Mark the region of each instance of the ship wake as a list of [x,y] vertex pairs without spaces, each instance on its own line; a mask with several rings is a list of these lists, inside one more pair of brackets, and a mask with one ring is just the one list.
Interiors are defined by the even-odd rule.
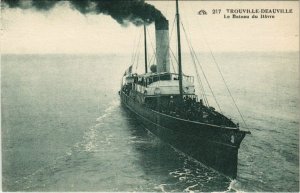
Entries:
[[[64,168],[70,168],[70,164],[72,165],[84,162],[86,160],[90,157],[87,155],[102,150],[100,149],[98,150],[99,143],[98,140],[99,131],[105,123],[105,120],[109,118],[117,108],[119,106],[119,102],[117,100],[113,100],[103,112],[103,114],[96,119],[96,124],[90,127],[84,132],[82,140],[76,143],[72,146],[61,156],[56,157],[53,162],[43,167],[41,167],[29,175],[23,177],[16,181],[15,182],[15,186],[25,191],[35,190],[36,188],[42,189],[47,187],[47,183],[51,183],[48,180],[49,176],[53,175],[57,175],[59,173],[64,171]],[[100,141],[104,143],[109,144],[112,136],[109,135]],[[48,176],[46,180],[45,176]]]

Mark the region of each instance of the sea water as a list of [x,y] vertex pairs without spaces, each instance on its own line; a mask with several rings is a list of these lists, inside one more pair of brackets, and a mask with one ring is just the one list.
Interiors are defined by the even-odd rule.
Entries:
[[[131,55],[3,55],[1,59],[2,163],[2,186],[4,191],[149,191],[153,192],[169,191],[299,191],[299,71],[298,67],[299,61],[298,53],[218,53],[214,55],[228,87],[247,125],[245,125],[236,109],[213,60],[205,53],[198,53],[204,71],[223,113],[239,123],[244,130],[250,130],[252,134],[245,137],[239,150],[238,175],[237,180],[232,180],[208,168],[159,139],[145,128],[125,109],[120,104],[118,93],[123,73],[130,64]],[[205,88],[211,105],[219,111],[208,87]],[[196,74],[194,69],[185,67],[183,71]],[[205,82],[204,75],[200,72],[200,78]],[[188,53],[183,58],[188,58]]]

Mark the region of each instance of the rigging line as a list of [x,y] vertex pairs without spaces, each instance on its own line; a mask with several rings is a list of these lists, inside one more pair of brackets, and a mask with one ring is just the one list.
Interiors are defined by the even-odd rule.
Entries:
[[[196,65],[195,56],[194,56],[192,51],[191,48],[191,43],[189,42],[187,34],[185,33],[185,34],[185,37],[188,43],[188,44],[190,51],[191,56],[193,61],[194,67],[195,68],[197,77],[198,83],[202,92],[201,94],[203,99],[204,99],[204,101],[207,105],[208,107],[209,105],[207,98],[205,94],[205,90],[202,82],[200,77],[198,69]],[[184,30],[184,32],[187,32],[185,30]]]
[[176,63],[178,64],[178,61],[175,55],[175,54],[172,49],[170,49],[171,53],[173,56]]
[[[226,88],[236,108],[242,120],[246,127],[247,127],[247,125],[242,114],[239,109],[230,91],[228,86],[222,73],[218,64],[210,47],[206,39],[207,38],[204,38],[204,42],[208,48],[210,52],[210,53],[212,56],[214,63],[215,63],[222,78]],[[203,34],[201,30],[200,29],[200,33],[201,33],[203,37],[205,37],[204,32]],[[201,23],[199,23],[200,28],[201,27]]]
[[174,65],[173,60],[170,60],[174,73],[176,73]]
[[208,107],[209,105],[209,103],[205,93],[206,93],[202,82],[200,76],[200,74],[196,65],[196,61],[195,57],[196,57],[192,51],[191,50],[191,54],[194,64],[197,74],[198,82],[200,79],[200,84],[199,84],[201,89],[203,93],[202,95],[203,95],[204,100]]
[[[178,62],[175,55],[172,50],[170,44],[172,37],[175,25],[176,18],[174,17],[172,26],[171,31],[171,33],[169,37],[169,50],[170,50],[172,55],[173,55],[175,62],[175,64],[176,62],[178,66]],[[172,66],[175,74],[176,71],[174,66],[172,62]],[[170,61],[172,61],[172,57],[170,57]]]
[[138,36],[139,38],[136,45],[136,49],[135,49],[132,61],[132,66],[134,66],[137,53],[138,52],[139,44],[141,37],[141,30]]
[[152,59],[153,59],[155,54],[153,53],[151,57],[150,56],[149,64],[151,68]]
[[152,39],[150,35],[149,30],[147,30],[147,34],[148,34],[150,40],[150,44],[152,48],[154,53],[155,53],[155,49],[153,45],[155,43],[152,43]]
[[[222,110],[220,106],[214,93],[211,87],[205,74],[201,64],[200,63],[197,57],[195,57],[197,62],[198,62],[198,66],[199,65],[203,75],[204,76],[210,90],[217,105],[221,113],[223,114]],[[192,47],[193,53],[194,51]]]
[[[235,101],[229,89],[223,76],[220,70],[218,65],[217,65],[219,72],[221,75],[227,89],[230,95],[237,110],[243,121],[243,122],[247,128],[247,125],[237,105],[235,102]],[[204,42],[209,49],[215,63],[217,64],[211,49],[205,37],[204,32],[203,34],[201,29],[200,31],[201,34],[204,38]],[[202,28],[201,23],[202,22],[197,21],[198,25],[200,28],[200,29]]]
[[196,70],[196,72],[198,83],[202,92],[202,96],[206,105],[209,106],[209,104],[207,98],[205,94],[205,90],[199,74],[198,68],[197,68],[195,59],[193,53],[192,55],[192,51],[191,54],[193,61],[194,67]]
[[186,40],[187,40],[190,51],[190,55],[191,54],[194,65],[194,67],[196,71],[198,83],[199,83],[201,91],[202,91],[202,95],[205,103],[206,103],[207,106],[209,106],[209,104],[206,94],[205,89],[202,82],[201,77],[196,64],[196,55],[192,50],[192,48],[191,41],[189,40],[185,30],[184,29]]
[[[137,47],[133,46],[132,54],[131,58],[131,62],[130,63],[132,64],[134,60],[134,57],[136,56],[134,56],[136,48]],[[139,37],[139,35],[137,36],[135,36],[134,43],[134,45],[137,45],[136,42],[137,44],[137,37]]]
[[[194,66],[194,69],[195,67],[197,77],[198,83],[202,92],[201,94],[203,99],[204,99],[205,103],[207,103],[207,106],[209,106],[207,98],[205,94],[205,90],[199,74],[198,67],[197,69],[196,63],[195,56],[194,56],[192,51],[191,49],[191,45],[188,44],[190,51],[190,52]],[[186,33],[185,34],[186,40],[188,41]]]
[[[169,49],[174,58],[176,64],[177,63],[178,65],[178,61],[177,61],[175,56],[171,48],[169,46]],[[172,59],[170,59],[170,63],[171,62],[174,73],[176,73],[176,70]],[[171,58],[171,57],[170,56],[170,58]]]
[[[198,61],[198,65],[199,65],[203,75],[207,83],[210,90],[217,105],[221,113],[222,113],[221,107],[220,106],[212,89],[205,74],[201,64],[200,63],[197,56],[196,58],[195,56],[197,63]],[[182,23],[181,22],[185,35],[186,33],[185,29],[184,27]],[[196,52],[194,50],[192,46],[191,48],[194,53]]]
[[137,64],[135,70],[136,74],[137,72],[138,64],[140,52],[139,52],[137,56]]
[[[133,67],[135,60],[137,51],[139,46],[138,47],[139,42],[138,44],[139,41],[137,37],[136,40],[135,44],[136,46],[134,50],[132,51],[134,51],[132,59],[132,64],[131,64]],[[138,37],[140,38],[141,34],[141,31],[139,31],[139,33]]]
[[174,16],[172,27],[171,29],[171,33],[169,37],[169,42],[171,42],[171,40],[174,28],[176,19]]
[[[185,23],[187,27],[187,30],[186,30],[189,34],[188,38],[189,36],[190,38],[190,42],[192,39],[192,37],[189,30],[190,29],[189,20],[190,19],[186,19],[186,15],[185,14],[181,14],[181,23]],[[190,8],[186,7],[185,3],[182,3],[182,10],[189,10],[187,11],[183,11],[187,13],[191,10],[193,9],[188,9]],[[189,5],[190,5],[190,3],[186,3]]]
[[205,94],[205,90],[199,74],[198,68],[196,66],[196,54],[192,51],[192,47],[191,43],[188,38],[186,31],[182,23],[182,27],[183,27],[186,40],[188,42],[188,46],[190,50],[190,52],[193,62],[196,72],[198,83],[199,81],[199,85],[202,91],[203,91],[202,95],[205,102],[208,104],[208,102],[207,98]]
[[150,40],[150,44],[152,48],[153,52],[153,53],[150,59],[149,63],[150,65],[154,57],[154,59],[156,59],[155,56],[156,55],[154,45],[153,47],[152,39],[148,30],[146,30],[147,33],[149,37],[148,39]]
[[[220,106],[214,93],[211,87],[205,74],[201,64],[200,63],[197,57],[196,58],[195,56],[197,63],[198,61],[198,65],[199,65],[203,75],[204,76],[210,90],[217,105],[221,113],[223,114],[223,113]],[[195,52],[193,48],[192,46],[193,53],[194,52]],[[193,54],[196,56],[195,53]]]
[[215,63],[221,76],[223,81],[230,96],[231,97],[234,104],[238,112],[242,119],[244,124],[245,124],[246,127],[248,127],[243,117],[243,116],[240,111],[236,103],[234,98],[233,97],[230,90],[229,89],[229,88],[222,73],[218,64],[214,56],[212,51],[208,45],[208,47]]
[[[185,36],[187,43],[188,41],[188,46],[190,50],[190,52],[192,59],[194,67],[196,71],[197,79],[197,81],[200,87],[201,93],[200,93],[203,99],[204,99],[204,102],[208,107],[209,105],[208,99],[207,99],[205,90],[202,82],[200,74],[196,65],[196,58],[195,60],[196,55],[191,49],[192,45],[191,44],[191,37],[189,28],[190,28],[189,24],[189,20],[187,19],[186,18],[184,14],[181,17],[181,25],[184,27],[183,25],[184,21],[186,21],[187,27],[186,31],[185,28],[184,30]],[[186,8],[185,4],[183,2],[182,7],[182,9],[185,10]],[[189,33],[189,36],[186,34]]]
[[[210,47],[205,38],[204,39],[204,41],[206,45],[209,49],[215,63],[222,78],[228,92],[230,96],[231,97],[234,104],[238,112],[242,119],[242,120],[246,127],[247,127],[247,125],[237,105],[233,97],[225,80],[225,78],[224,78],[219,66],[218,63],[217,63],[215,58]],[[201,33],[203,37],[205,37],[205,36],[201,31],[200,29],[200,33]],[[201,23],[199,22],[198,22],[200,27],[201,27]]]
[[[169,50],[173,56],[175,61],[175,63],[179,64],[178,63],[178,61],[177,61],[175,56],[171,48],[170,43],[172,38],[173,30],[175,25],[175,21],[176,21],[174,16],[172,27],[171,29],[171,33],[169,37]],[[176,70],[173,62],[172,57],[168,56],[170,57],[170,62],[171,62],[174,73],[176,73]]]
[[137,60],[136,65],[135,71],[137,74],[137,70],[139,61],[140,49],[139,50],[140,46],[142,33],[140,33],[139,39],[136,52],[137,52],[136,58],[137,56],[136,62]]

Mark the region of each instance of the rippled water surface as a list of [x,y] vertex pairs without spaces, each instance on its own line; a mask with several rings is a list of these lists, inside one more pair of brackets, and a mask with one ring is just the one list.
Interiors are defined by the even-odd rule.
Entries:
[[[120,105],[118,94],[120,79],[130,60],[130,56],[102,55],[93,56],[79,55],[4,55],[1,59],[2,115],[2,182],[4,191],[191,191],[236,191],[299,191],[299,137],[298,133],[299,125],[299,87],[298,53],[220,53],[215,56],[252,134],[247,136],[242,143],[239,152],[238,179],[233,181],[207,168],[200,163],[185,155],[159,139],[138,123],[130,113]],[[205,68],[209,80],[224,113],[243,125],[216,71],[205,54],[199,54],[204,64],[209,64]],[[184,71],[193,74],[194,70],[186,67]]]

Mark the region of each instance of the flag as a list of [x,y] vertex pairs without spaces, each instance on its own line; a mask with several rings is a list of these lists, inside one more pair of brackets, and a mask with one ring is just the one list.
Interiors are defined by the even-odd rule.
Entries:
[[128,75],[132,73],[132,64],[125,72],[123,76],[124,76]]

